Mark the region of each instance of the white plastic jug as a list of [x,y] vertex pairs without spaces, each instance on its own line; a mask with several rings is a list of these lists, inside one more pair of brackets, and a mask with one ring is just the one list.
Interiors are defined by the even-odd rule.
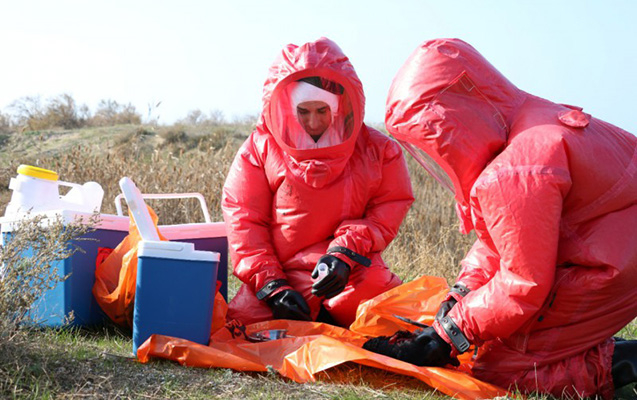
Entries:
[[[5,216],[10,216],[28,212],[39,212],[55,210],[70,210],[70,211],[91,213],[100,211],[104,192],[101,186],[95,182],[88,182],[82,185],[58,180],[58,176],[56,172],[33,166],[22,165],[17,168],[18,175],[10,180],[9,188],[13,191],[11,199],[5,211]],[[70,191],[64,196],[60,196],[59,191],[60,186],[72,187]]]

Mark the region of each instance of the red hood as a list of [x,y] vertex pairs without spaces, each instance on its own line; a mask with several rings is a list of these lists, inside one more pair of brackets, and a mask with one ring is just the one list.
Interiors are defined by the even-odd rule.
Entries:
[[[258,128],[268,132],[273,136],[283,151],[287,154],[286,161],[292,170],[299,174],[312,186],[321,186],[339,176],[354,150],[355,143],[363,123],[364,107],[365,100],[362,85],[350,61],[336,44],[327,38],[321,38],[316,41],[299,46],[290,44],[285,47],[269,69],[269,75],[264,85],[263,98],[263,111]],[[289,83],[309,76],[319,76],[342,85],[351,102],[353,126],[352,134],[340,144],[324,148],[302,150],[288,146],[281,137],[277,123],[274,106],[282,89]]]
[[513,85],[470,45],[458,39],[438,39],[425,42],[414,51],[397,74],[390,89],[386,106],[386,124],[388,131],[402,143],[408,143],[424,151],[446,172],[454,186],[455,196],[459,209],[464,232],[472,228],[469,213],[469,191],[484,168],[505,146],[510,125],[516,111],[527,95]]

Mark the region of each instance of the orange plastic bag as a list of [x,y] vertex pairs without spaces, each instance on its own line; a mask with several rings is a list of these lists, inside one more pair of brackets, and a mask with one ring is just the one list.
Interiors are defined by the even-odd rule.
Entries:
[[225,326],[226,320],[226,315],[228,310],[228,306],[226,301],[223,296],[219,291],[221,286],[221,282],[217,281],[216,290],[213,307],[213,316],[211,326],[211,336],[216,332]]
[[438,277],[424,276],[389,290],[358,306],[356,320],[350,325],[350,330],[366,336],[372,336],[391,335],[400,329],[408,329],[413,331],[415,327],[398,319],[394,315],[402,316],[427,325],[431,325],[439,306],[446,296],[449,289],[445,279]]
[[[263,322],[245,326],[231,322],[211,336],[210,344],[205,346],[181,339],[153,334],[138,350],[137,356],[141,362],[148,362],[151,357],[163,358],[175,361],[187,366],[229,368],[241,371],[266,371],[269,365],[284,376],[298,382],[315,381],[315,374],[346,362],[355,362],[360,364],[414,377],[445,394],[462,399],[491,398],[508,394],[506,390],[478,380],[461,370],[431,367],[418,367],[411,364],[368,351],[361,347],[370,335],[392,334],[399,329],[415,330],[414,326],[396,319],[393,314],[404,316],[424,323],[431,322],[441,299],[447,294],[448,286],[442,278],[423,277],[391,290],[361,305],[351,330],[314,322],[279,320]],[[246,339],[263,330],[285,329],[290,337],[282,339],[255,343]],[[470,356],[466,356],[460,361],[466,365]]]
[[[117,324],[132,328],[132,323],[137,271],[137,247],[141,237],[133,218],[130,218],[129,234],[123,240],[108,256],[103,262],[96,267],[93,294],[97,302],[105,313]],[[157,228],[158,218],[154,211],[149,207],[149,211],[155,227]],[[157,231],[162,241],[168,240]]]

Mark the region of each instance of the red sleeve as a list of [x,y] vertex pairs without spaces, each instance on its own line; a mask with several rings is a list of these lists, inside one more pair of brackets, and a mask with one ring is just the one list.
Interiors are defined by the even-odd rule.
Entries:
[[564,198],[571,184],[569,174],[563,169],[537,166],[510,167],[476,184],[475,196],[480,207],[486,229],[500,258],[498,269],[490,280],[463,298],[448,314],[470,341],[474,343],[499,337],[507,337],[517,330],[541,308],[552,287],[555,273],[560,224]]
[[249,285],[255,293],[270,281],[278,279],[286,279],[285,275],[273,248],[270,230],[271,215],[273,194],[265,174],[263,158],[267,156],[266,152],[259,152],[255,147],[254,134],[247,139],[238,152],[232,164],[223,188],[222,205],[223,214],[228,234],[229,248],[235,275],[243,282]]
[[383,251],[396,236],[399,228],[414,199],[411,186],[410,178],[402,151],[399,145],[392,140],[387,142],[383,150],[380,162],[382,162],[382,178],[380,186],[368,202],[364,217],[360,219],[343,221],[335,231],[334,238],[329,247],[340,246],[345,247],[361,255],[366,256],[370,253]]
[[500,260],[498,254],[491,250],[481,240],[476,241],[465,257],[461,262],[461,270],[456,281],[464,285],[471,290],[475,290],[481,287],[493,277],[498,270]]

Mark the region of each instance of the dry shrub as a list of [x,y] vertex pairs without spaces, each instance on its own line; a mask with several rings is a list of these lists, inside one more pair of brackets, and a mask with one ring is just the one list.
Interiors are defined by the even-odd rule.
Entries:
[[226,123],[224,113],[220,110],[216,109],[211,111],[207,114],[198,109],[196,109],[188,112],[187,116],[183,119],[177,122],[180,124],[195,126],[217,126],[222,125]]
[[154,127],[142,125],[129,130],[126,130],[118,134],[113,137],[113,143],[114,145],[110,152],[115,154],[130,153],[130,149],[134,149],[137,154],[151,154],[155,147],[155,142],[152,140],[157,136],[154,130]]
[[39,96],[27,96],[14,100],[8,107],[11,112],[12,117],[15,121],[16,125],[22,126],[27,129],[32,130],[40,129],[38,121],[41,120],[45,112],[41,100]]
[[235,116],[232,121],[232,125],[239,126],[245,128],[249,128],[250,131],[254,129],[260,117],[260,114],[245,114],[241,116]]
[[[12,132],[13,131],[13,127],[12,125],[10,116],[7,114],[0,112],[0,134],[8,134]],[[0,146],[1,148],[1,143]]]
[[141,123],[141,115],[131,103],[125,104],[121,104],[114,100],[108,99],[99,101],[95,114],[89,119],[88,124],[92,126],[110,126],[127,124],[138,125]]
[[13,112],[13,117],[18,125],[27,130],[34,131],[45,129],[58,128],[70,129],[77,128],[84,126],[88,113],[88,107],[82,105],[79,109],[75,101],[71,95],[65,93],[48,99],[46,105],[43,105],[39,96],[28,96],[15,100],[9,107]]
[[63,223],[60,217],[46,220],[44,215],[28,216],[13,224],[11,234],[4,239],[0,251],[0,337],[5,340],[9,340],[16,331],[20,324],[29,320],[28,310],[36,299],[40,298],[45,291],[53,289],[57,284],[65,280],[67,276],[60,276],[53,264],[69,257],[80,249],[73,241],[80,240],[82,236],[93,230],[98,221],[97,214],[87,221],[78,220],[67,224]]
[[169,129],[165,131],[160,133],[159,135],[164,141],[164,145],[169,145],[176,144],[188,141],[188,136],[184,130],[178,127],[175,129]]
[[11,134],[9,133],[3,133],[0,127],[0,150],[8,144],[11,139]]
[[157,135],[160,139],[157,145],[159,149],[174,154],[189,154],[194,148],[199,152],[206,153],[224,148],[229,143],[234,146],[243,141],[248,135],[249,129],[241,125],[190,125],[180,123],[166,127],[156,127]]
[[46,128],[60,127],[66,129],[71,129],[78,128],[84,125],[85,121],[80,117],[80,113],[75,101],[71,95],[67,94],[61,94],[49,100],[45,114],[40,122]]

